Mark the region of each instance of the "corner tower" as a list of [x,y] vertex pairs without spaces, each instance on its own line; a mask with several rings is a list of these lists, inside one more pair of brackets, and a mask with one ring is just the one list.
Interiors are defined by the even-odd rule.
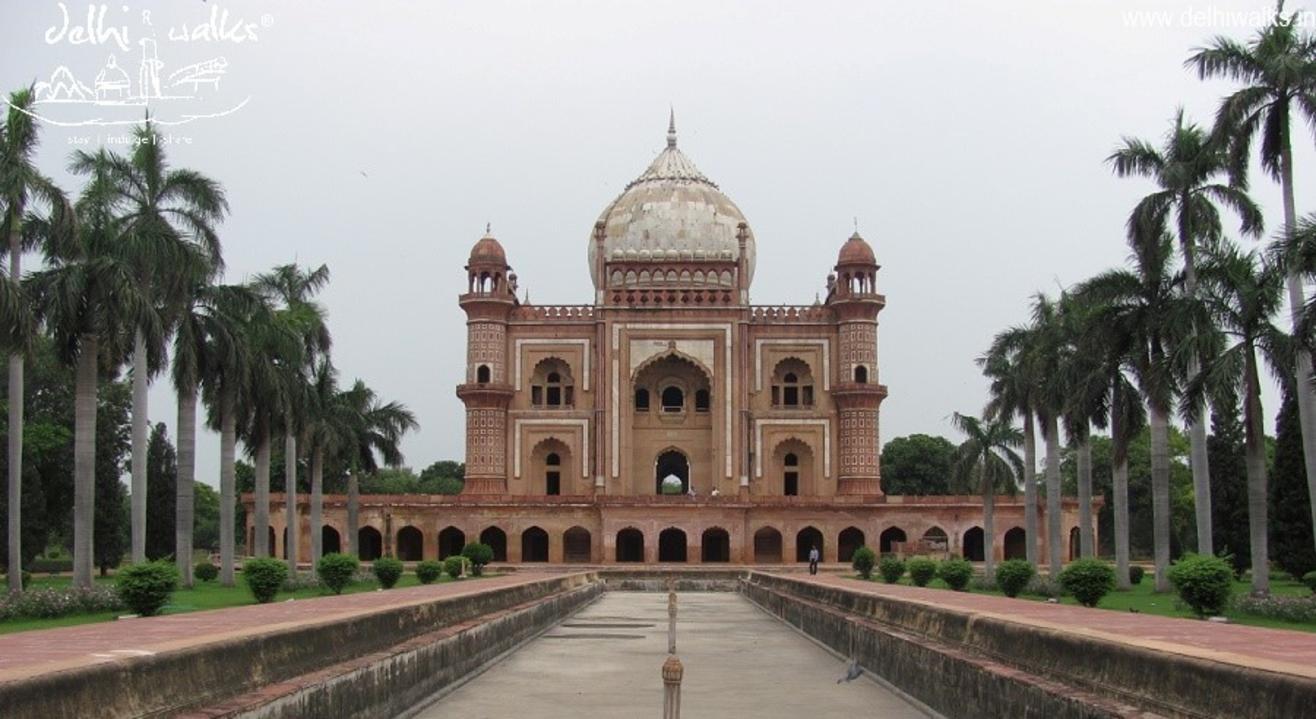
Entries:
[[859,495],[880,495],[879,412],[881,402],[887,396],[887,388],[879,383],[877,367],[877,316],[885,304],[884,296],[876,292],[876,275],[879,268],[872,248],[856,231],[841,248],[833,277],[829,277],[828,306],[832,308],[838,327],[838,382],[832,393],[838,410],[840,464],[838,494]]
[[508,381],[507,324],[510,313],[517,306],[516,277],[507,263],[504,249],[486,228],[486,233],[473,247],[466,267],[468,274],[468,291],[459,297],[459,304],[468,316],[467,362],[465,382],[456,389],[466,408],[466,479],[463,494],[502,494],[507,491],[506,468],[507,457],[506,434],[508,406],[514,391]]

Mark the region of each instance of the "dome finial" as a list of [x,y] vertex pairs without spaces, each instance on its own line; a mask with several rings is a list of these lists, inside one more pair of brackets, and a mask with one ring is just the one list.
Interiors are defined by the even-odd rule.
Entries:
[[677,139],[674,116],[674,108],[669,105],[669,124],[667,136],[667,148],[675,148]]

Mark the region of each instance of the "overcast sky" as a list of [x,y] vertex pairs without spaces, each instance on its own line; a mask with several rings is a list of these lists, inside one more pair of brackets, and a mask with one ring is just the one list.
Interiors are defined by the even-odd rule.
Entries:
[[[168,127],[172,164],[197,169],[224,183],[233,211],[221,230],[230,281],[240,281],[281,262],[328,263],[334,279],[324,296],[344,384],[356,377],[415,410],[422,427],[403,444],[408,464],[419,469],[438,459],[463,458],[463,412],[453,388],[463,378],[465,326],[457,301],[468,251],[489,221],[534,303],[588,303],[593,299],[585,252],[593,221],[663,146],[669,105],[675,107],[681,147],[744,211],[760,244],[752,302],[812,304],[856,218],[882,265],[877,283],[888,298],[879,329],[880,379],[891,389],[882,411],[883,440],[914,432],[950,435],[949,413],[980,411],[986,386],[973,362],[997,330],[1024,320],[1030,294],[1071,285],[1125,260],[1124,220],[1150,183],[1114,178],[1103,161],[1124,134],[1160,140],[1178,105],[1208,124],[1228,83],[1201,83],[1181,66],[1189,51],[1217,33],[1246,38],[1270,8],[1265,2],[1121,2],[1114,0],[859,3],[679,2],[133,2],[105,6],[105,26],[87,31],[87,4],[67,2],[68,28],[56,1],[7,2],[0,12],[0,88],[48,81],[60,65],[90,89],[112,53],[136,89],[145,38],[155,34],[163,93],[191,96],[153,103],[161,121],[213,115]],[[72,148],[124,135],[125,126],[71,123],[139,118],[141,109],[49,104],[39,160],[71,192],[81,185],[62,169]],[[1311,211],[1316,155],[1304,131],[1297,154],[1298,211]],[[1257,172],[1253,190],[1272,228],[1280,223],[1279,189]],[[208,433],[199,440],[198,479],[217,483],[218,437]],[[187,66],[216,58],[227,61],[218,87],[169,84],[206,69]],[[151,392],[151,420],[175,424],[174,394],[164,379]],[[1271,387],[1265,409],[1272,425],[1279,398]]]

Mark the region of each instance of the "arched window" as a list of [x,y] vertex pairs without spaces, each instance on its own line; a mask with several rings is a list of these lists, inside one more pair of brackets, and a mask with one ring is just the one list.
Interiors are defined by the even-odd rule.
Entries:
[[856,365],[854,369],[854,382],[861,384],[866,384],[868,381],[868,371],[866,367],[862,365]]
[[710,392],[706,389],[698,389],[695,394],[695,412],[708,412],[710,408]]
[[574,403],[574,390],[568,367],[558,359],[549,359],[539,363],[535,370],[531,388],[531,402],[533,406],[550,408],[571,407]]
[[783,492],[785,496],[799,496],[799,463],[797,455],[793,453],[787,453],[783,459],[784,470],[783,481],[784,481]]
[[680,387],[670,386],[662,390],[661,397],[662,410],[665,412],[681,412],[684,408],[684,394]]
[[649,391],[644,388],[636,388],[634,396],[634,406],[636,411],[648,412],[650,403]]
[[774,407],[810,407],[814,404],[813,382],[808,365],[796,358],[789,358],[779,363],[774,373],[771,391],[772,403]]
[[477,368],[476,379],[478,384],[486,384],[490,382],[491,376],[490,366],[482,364]]
[[561,494],[561,461],[560,456],[556,453],[550,453],[545,457],[546,475],[546,494],[552,496]]

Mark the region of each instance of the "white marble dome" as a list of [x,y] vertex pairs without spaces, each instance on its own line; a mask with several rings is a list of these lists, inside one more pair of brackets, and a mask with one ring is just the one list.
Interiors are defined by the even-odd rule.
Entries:
[[[665,262],[676,260],[737,260],[740,250],[736,235],[739,223],[746,221],[738,207],[677,148],[675,127],[672,121],[668,129],[667,146],[640,176],[626,186],[625,190],[602,212],[599,220],[605,224],[604,258],[614,260]],[[592,231],[587,245],[592,278],[596,287],[601,287],[603,280],[595,263],[596,245]],[[746,246],[746,287],[752,279],[755,263],[755,244],[751,229]]]

